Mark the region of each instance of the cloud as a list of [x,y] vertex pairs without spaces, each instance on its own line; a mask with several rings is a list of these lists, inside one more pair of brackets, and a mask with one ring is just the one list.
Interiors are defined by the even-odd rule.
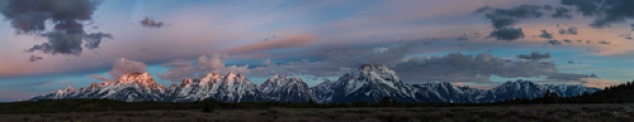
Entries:
[[555,8],[555,13],[554,13],[550,16],[553,18],[562,18],[571,19],[572,17],[573,16],[569,13],[572,12],[567,8],[562,7],[559,7]]
[[558,72],[554,64],[550,62],[539,62],[528,60],[521,60],[515,61],[494,57],[487,53],[482,53],[474,56],[460,53],[453,53],[440,57],[418,57],[412,58],[405,62],[399,64],[393,69],[401,75],[402,79],[413,82],[428,82],[433,81],[456,82],[488,82],[491,75],[494,75],[507,78],[524,77],[536,77],[542,75]]
[[620,84],[620,82],[617,82],[609,80],[594,78],[582,78],[584,82],[583,84],[588,87],[593,87],[602,89],[609,86]]
[[209,58],[204,55],[199,57],[196,61],[186,60],[180,59],[174,60],[169,63],[163,64],[163,67],[169,68],[167,69],[169,70],[159,76],[161,79],[165,79],[174,82],[179,82],[185,78],[199,78],[206,74],[211,72],[220,73],[228,73],[230,72],[242,74],[246,74],[250,72],[247,65],[239,66],[235,65],[225,66],[224,61],[228,59],[229,56],[226,54],[214,54]]
[[117,79],[123,75],[125,74],[132,73],[142,73],[146,72],[147,67],[145,63],[129,60],[124,58],[120,58],[113,64],[113,68],[112,69],[109,73],[113,79]]
[[169,81],[177,82],[182,80],[186,78],[194,78],[198,76],[199,69],[198,68],[193,66],[193,61],[184,60],[180,59],[178,59],[162,65],[164,67],[165,67],[170,69],[159,76],[162,79],[171,80]]
[[377,47],[379,48],[374,48],[373,52],[374,50],[374,52],[379,54],[387,52],[389,49],[390,48],[384,47]]
[[[483,53],[475,55],[470,55],[459,53],[452,53],[445,56],[437,57],[416,57],[399,64],[394,67],[395,71],[398,72],[404,81],[415,82],[443,81],[446,82],[490,82],[490,77],[494,75],[505,78],[535,77],[546,76],[550,79],[561,81],[580,80],[580,78],[597,77],[593,75],[589,76],[587,75],[567,73],[561,73],[553,62],[537,60],[514,60],[495,57],[487,53]],[[545,57],[543,53],[538,55]]]
[[144,19],[140,21],[140,22],[143,27],[150,28],[160,28],[164,26],[164,23],[159,21],[157,21],[153,19],[146,17]]
[[625,39],[632,40],[632,35],[630,34],[620,34],[617,36],[622,37]]
[[598,42],[599,44],[610,45],[611,43],[607,41],[603,40]]
[[265,59],[262,64],[265,65],[269,65],[273,64],[271,61],[271,59]]
[[531,55],[523,54],[517,55],[516,57],[520,59],[532,60],[536,61],[544,59],[549,59],[551,57],[550,53],[544,53],[542,54],[536,51],[535,51],[530,54]]
[[198,63],[202,65],[204,67],[212,71],[216,71],[226,67],[223,61],[227,59],[228,57],[228,55],[226,54],[213,54],[210,59],[205,56],[204,55],[198,58]]
[[594,74],[582,74],[564,73],[555,73],[547,76],[547,79],[561,80],[566,81],[577,81],[582,82],[582,79],[587,78],[599,78]]
[[539,37],[546,39],[552,39],[553,37],[552,33],[550,33],[545,30],[541,30],[541,34],[542,33]]
[[513,28],[512,26],[518,21],[522,19],[536,18],[540,18],[545,14],[540,10],[543,6],[531,5],[522,5],[517,7],[509,9],[494,9],[487,6],[476,10],[477,13],[485,13],[486,18],[490,20],[494,28],[493,32],[489,36],[494,37],[498,40],[502,40],[511,41],[525,37],[521,28]]
[[559,34],[564,35],[564,34],[577,35],[578,33],[577,28],[573,26],[571,27],[570,27],[567,29],[561,29],[559,30]]
[[[88,34],[84,31],[83,26],[80,22],[92,20],[93,13],[101,2],[101,0],[63,0],[59,1],[41,0],[8,0],[0,2],[0,10],[7,20],[11,21],[11,26],[15,29],[17,34],[28,34],[46,37],[48,41],[39,45],[35,45],[25,51],[32,52],[39,51],[45,54],[59,54],[74,55],[78,56],[82,51],[81,45],[85,40],[87,48],[92,49],[97,48],[102,36],[95,36],[98,35],[103,35],[103,33]],[[55,25],[52,31],[46,32],[46,21],[50,21]],[[111,38],[111,35],[107,36]]]
[[457,41],[464,41],[469,40],[469,37],[466,33],[462,35],[457,38]]
[[82,50],[82,42],[83,34],[81,33],[74,33],[74,34],[63,32],[65,31],[54,31],[42,35],[48,38],[48,42],[38,45],[36,45],[28,49],[27,48],[27,52],[31,52],[40,51],[45,54],[69,54],[78,56],[81,54]]
[[610,25],[614,23],[623,23],[627,19],[634,18],[634,8],[630,7],[634,5],[634,1],[628,0],[561,0],[561,4],[574,7],[578,12],[582,13],[582,15],[591,17],[595,17],[595,20],[589,25],[596,28],[602,28]]
[[31,55],[29,59],[30,62],[35,62],[43,59],[43,57],[39,56]]
[[547,43],[548,44],[555,46],[561,46],[562,44],[562,42],[558,40],[554,39],[550,39],[552,40],[548,40]]
[[496,29],[492,32],[490,34],[491,37],[495,37],[498,40],[503,40],[510,41],[522,38],[525,36],[521,28],[499,28],[501,29]]
[[88,77],[95,79],[99,81],[111,81],[113,80],[104,76],[98,75],[91,75]]
[[312,62],[307,60],[295,61],[287,63],[288,64],[262,66],[251,69],[251,74],[257,76],[262,76],[267,77],[274,74],[291,75],[307,75],[321,77],[331,77],[333,76],[338,77],[343,74],[354,70],[364,64],[384,64],[388,66],[394,66],[403,60],[411,51],[414,44],[400,44],[391,46],[375,48],[366,50],[338,50],[324,53],[324,59],[322,60]]
[[110,34],[104,33],[98,32],[100,33],[93,33],[85,35],[85,39],[86,43],[84,46],[89,49],[93,49],[98,48],[102,40],[103,39],[105,38],[110,39],[114,39],[112,35]]
[[[437,57],[408,57],[407,55],[412,53],[412,44],[404,44],[400,45],[396,45],[385,48],[375,48],[364,50],[356,50],[336,51],[324,54],[327,56],[322,60],[314,61],[303,60],[277,65],[261,66],[251,69],[250,75],[266,77],[274,74],[295,75],[293,74],[321,77],[337,77],[345,73],[353,71],[359,66],[363,64],[383,64],[394,69],[405,82],[424,82],[435,81],[458,82],[490,82],[490,77],[494,75],[505,78],[540,77],[554,75],[560,73],[553,62],[542,60],[550,58],[550,53],[534,53],[522,56],[517,56],[527,60],[516,60],[499,58],[487,53],[475,55],[470,55],[459,53],[452,53],[445,56]],[[556,79],[562,81],[568,79]],[[563,78],[557,76],[552,78]],[[379,49],[382,51],[374,51]]]
[[248,53],[248,52],[261,51],[271,50],[278,49],[293,48],[305,46],[311,44],[315,39],[315,37],[311,35],[295,35],[297,36],[285,37],[287,38],[277,37],[276,40],[262,41],[262,42],[241,46],[229,49],[227,52],[231,54]]

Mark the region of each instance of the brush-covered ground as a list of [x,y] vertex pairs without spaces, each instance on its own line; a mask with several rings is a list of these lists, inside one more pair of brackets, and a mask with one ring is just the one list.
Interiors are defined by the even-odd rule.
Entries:
[[607,121],[622,122],[634,120],[634,104],[534,104],[532,105],[509,105],[489,106],[467,107],[425,107],[403,108],[392,108],[388,107],[382,108],[280,108],[220,108],[205,112],[201,109],[181,110],[158,110],[136,111],[72,112],[50,113],[8,113],[0,114],[0,121],[16,122],[33,121],[49,122],[54,121],[83,122],[118,122],[122,121],[139,122],[172,122],[176,121],[197,122],[248,122],[261,121],[265,122],[274,121],[301,122],[354,122],[358,121],[367,122],[395,122],[456,121],[475,122],[502,121],[511,122],[534,121],[578,121],[582,122],[595,121]]

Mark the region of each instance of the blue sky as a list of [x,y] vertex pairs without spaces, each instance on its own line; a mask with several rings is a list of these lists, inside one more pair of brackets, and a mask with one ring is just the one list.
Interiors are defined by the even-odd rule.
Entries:
[[[59,5],[88,6],[88,9],[51,6],[39,14],[18,13],[10,14],[14,8],[29,8],[29,6],[18,6],[12,1],[0,2],[4,19],[0,23],[0,101],[23,99],[71,86],[77,88],[101,81],[92,77],[97,76],[113,79],[110,73],[116,70],[126,72],[113,67],[120,58],[143,64],[145,68],[140,70],[150,72],[159,84],[168,85],[184,78],[196,78],[208,72],[238,72],[246,75],[257,85],[273,74],[279,74],[302,78],[310,87],[327,79],[333,80],[363,64],[385,64],[399,73],[403,81],[409,83],[436,82],[449,82],[486,89],[510,80],[527,79],[540,83],[583,84],[590,87],[601,87],[632,80],[634,64],[631,38],[632,28],[631,13],[616,14],[604,13],[609,10],[591,10],[593,14],[584,14],[582,10],[590,10],[575,3],[562,4],[560,0],[442,0],[420,1],[414,0],[392,1],[306,1],[284,0],[262,1],[207,1],[203,0],[163,1],[140,0],[110,1],[79,0],[68,2],[60,2]],[[46,28],[38,31],[31,30],[39,20],[19,17],[42,17]],[[555,17],[558,8],[567,9],[569,18]],[[528,55],[534,52],[543,58],[518,58],[518,55]],[[514,21],[500,27],[492,26],[507,18]],[[185,62],[191,67],[170,67],[166,65]],[[602,3],[606,6],[631,3],[618,0],[613,3]],[[565,30],[576,27],[575,33],[559,33],[560,29]],[[542,38],[542,29],[554,37]],[[62,24],[75,22],[82,26],[70,26]],[[51,48],[41,46],[46,44],[63,46]],[[191,70],[195,73],[175,72],[178,70]],[[73,46],[71,42],[81,42],[81,47]],[[51,15],[69,15],[62,19]],[[520,33],[507,31],[511,29],[520,29]],[[496,31],[509,32],[498,35],[492,33]],[[74,29],[80,29],[81,33],[72,33]],[[88,4],[79,4],[83,1],[93,2]],[[623,8],[612,7],[615,12]],[[617,20],[605,20],[609,16]],[[33,5],[43,1],[34,0]],[[557,40],[560,44],[548,43]],[[511,34],[522,34],[521,38]],[[460,60],[464,56],[472,58]],[[130,64],[121,64],[125,68]],[[167,76],[168,71],[174,75]],[[21,31],[32,33],[17,33]]]

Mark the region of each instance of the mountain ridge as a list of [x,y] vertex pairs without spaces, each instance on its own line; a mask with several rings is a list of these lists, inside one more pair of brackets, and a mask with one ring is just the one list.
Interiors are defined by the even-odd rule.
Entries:
[[394,100],[402,102],[435,102],[458,103],[487,103],[519,98],[526,98],[531,99],[541,97],[548,91],[556,93],[560,96],[567,97],[578,96],[584,93],[592,93],[600,90],[579,85],[555,85],[551,84],[541,85],[529,81],[519,80],[512,82],[507,82],[488,90],[477,89],[466,86],[457,86],[447,82],[409,84],[402,82],[396,72],[381,64],[373,65],[367,64],[360,67],[358,71],[347,73],[335,81],[327,80],[310,88],[302,79],[284,76],[276,74],[267,79],[264,83],[257,85],[253,83],[242,74],[230,73],[223,75],[216,73],[209,73],[200,79],[185,79],[179,84],[172,84],[168,87],[157,84],[149,73],[134,73],[126,74],[114,81],[106,81],[99,83],[93,82],[90,86],[78,89],[70,87],[63,90],[55,90],[54,92],[34,97],[30,100],[49,99],[78,99],[91,98],[112,99],[130,102],[145,101],[186,102],[200,101],[206,99],[213,99],[224,102],[299,102],[336,103],[363,102],[376,102],[385,97],[389,97]]

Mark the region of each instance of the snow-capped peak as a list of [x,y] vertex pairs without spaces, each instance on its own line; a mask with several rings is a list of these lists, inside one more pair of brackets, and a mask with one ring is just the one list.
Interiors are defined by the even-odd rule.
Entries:
[[71,86],[69,86],[66,88],[66,92],[70,92],[75,90],[76,89]]
[[116,84],[132,84],[134,83],[139,84],[143,86],[153,86],[151,87],[157,86],[157,85],[153,79],[152,76],[147,73],[127,73],[129,74],[125,74],[119,78],[116,82]]
[[286,76],[277,75],[277,74],[271,77],[259,86],[259,90],[270,100],[278,101],[293,102],[307,102],[311,100],[316,100],[313,90],[309,88],[307,84],[303,82],[300,78],[289,78]]
[[96,89],[96,88],[100,87],[96,82],[92,82],[90,86],[87,88],[92,89]]

